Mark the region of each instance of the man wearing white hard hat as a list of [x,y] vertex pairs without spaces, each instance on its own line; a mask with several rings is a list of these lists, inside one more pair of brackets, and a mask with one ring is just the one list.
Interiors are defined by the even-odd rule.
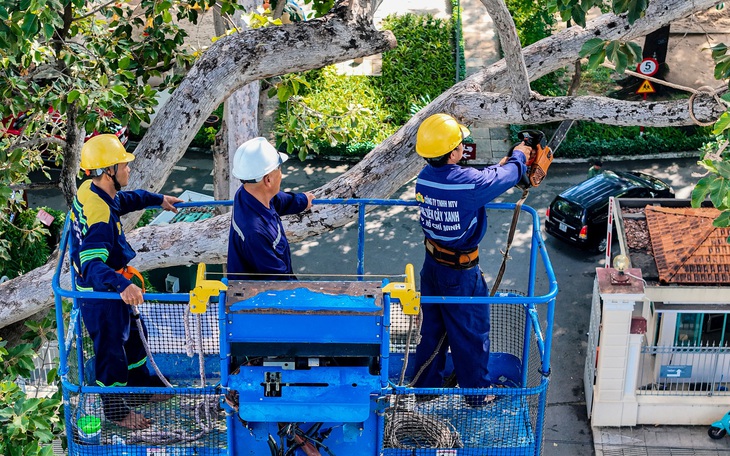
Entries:
[[242,184],[235,195],[229,235],[227,270],[228,276],[233,279],[280,280],[294,280],[290,249],[280,216],[299,213],[310,208],[315,195],[310,192],[292,193],[280,191],[282,176],[281,165],[288,160],[288,156],[277,151],[265,138],[258,137],[242,143],[235,153],[232,172],[234,177],[241,180]]

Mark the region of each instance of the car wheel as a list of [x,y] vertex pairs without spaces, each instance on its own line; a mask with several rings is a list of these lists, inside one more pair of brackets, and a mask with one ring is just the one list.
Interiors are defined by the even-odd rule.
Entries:
[[608,239],[604,238],[596,245],[596,251],[600,253],[602,253],[606,251],[607,247],[607,240]]

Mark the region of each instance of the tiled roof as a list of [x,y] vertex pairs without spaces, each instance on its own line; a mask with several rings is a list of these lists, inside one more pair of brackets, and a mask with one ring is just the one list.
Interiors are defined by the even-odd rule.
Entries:
[[715,208],[677,208],[646,206],[645,213],[660,282],[680,284],[730,284],[730,244],[726,243],[730,233],[730,228],[716,228],[711,224],[720,212]]

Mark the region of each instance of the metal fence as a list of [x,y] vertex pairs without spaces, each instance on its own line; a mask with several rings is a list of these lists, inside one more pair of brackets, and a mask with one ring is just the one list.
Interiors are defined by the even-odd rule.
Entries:
[[637,394],[642,395],[697,396],[730,396],[730,346],[704,346],[642,346],[639,365]]

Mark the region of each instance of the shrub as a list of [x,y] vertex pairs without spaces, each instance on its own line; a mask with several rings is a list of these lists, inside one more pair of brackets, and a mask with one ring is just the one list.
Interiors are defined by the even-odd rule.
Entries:
[[279,107],[275,129],[277,144],[291,153],[298,152],[301,159],[312,153],[361,156],[370,151],[377,144],[392,134],[411,117],[410,107],[424,99],[435,98],[455,82],[455,59],[452,43],[453,23],[431,17],[409,14],[402,16],[389,16],[384,20],[383,27],[392,30],[398,40],[399,48],[383,53],[382,75],[378,77],[340,75],[331,67],[284,77],[270,93],[276,93],[282,103]]
[[434,99],[454,84],[456,67],[453,42],[454,31],[452,22],[434,18],[429,15],[406,14],[402,16],[388,16],[383,23],[383,28],[392,31],[398,40],[398,47],[383,53],[382,77],[373,80],[381,92],[385,102],[392,112],[393,124],[401,126],[411,118],[410,105],[423,97]]
[[7,243],[7,250],[0,257],[0,276],[5,275],[12,279],[22,274],[45,264],[51,252],[58,242],[65,219],[65,213],[45,207],[44,210],[55,217],[50,227],[46,227],[37,219],[38,209],[31,209],[20,212],[12,221],[4,215],[0,218],[0,235]]
[[[17,383],[18,378],[29,378],[34,368],[34,359],[40,351],[48,348],[47,342],[56,340],[54,314],[51,310],[43,320],[26,322],[29,331],[22,335],[22,342],[11,347],[6,346],[7,341],[0,340],[0,454],[10,456],[53,456],[52,441],[60,437],[64,443],[63,399],[56,368],[50,370],[46,381],[60,387],[51,397],[37,398],[29,397]],[[45,359],[46,354],[41,354],[41,359]]]
[[[611,155],[616,156],[637,156],[678,151],[697,150],[712,138],[711,127],[666,127],[662,128],[646,127],[643,136],[638,126],[622,127],[579,121],[572,127],[557,153],[557,157],[570,158],[582,158]],[[510,127],[513,139],[516,143],[516,132],[526,128],[535,128],[543,130],[549,136],[557,124],[550,124],[534,126],[519,126],[515,125]]]

